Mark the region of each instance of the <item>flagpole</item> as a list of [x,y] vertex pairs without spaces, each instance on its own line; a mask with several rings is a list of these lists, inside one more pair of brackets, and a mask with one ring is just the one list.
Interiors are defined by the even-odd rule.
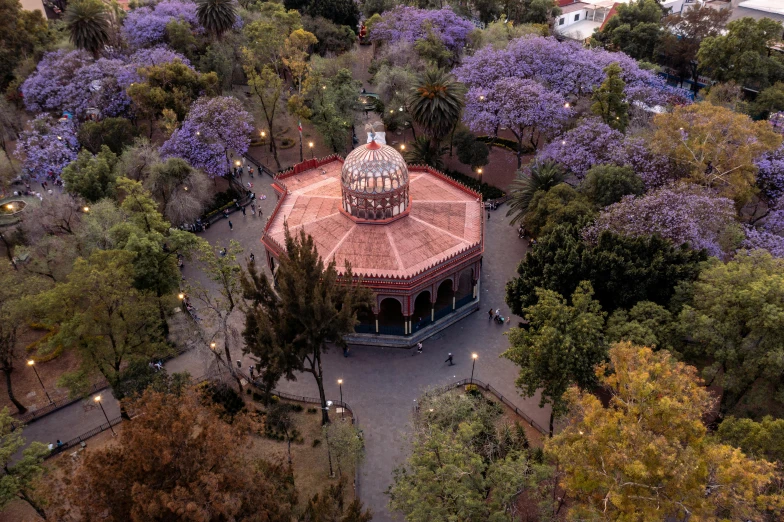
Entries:
[[302,127],[301,120],[298,120],[299,142],[300,140],[300,162],[304,162],[303,150],[302,129]]

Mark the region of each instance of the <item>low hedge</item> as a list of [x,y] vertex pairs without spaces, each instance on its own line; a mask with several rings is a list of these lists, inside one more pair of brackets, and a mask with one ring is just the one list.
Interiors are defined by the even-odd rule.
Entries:
[[[478,136],[477,140],[487,144],[489,146],[494,146],[506,149],[516,154],[520,149],[519,145],[516,141],[504,138],[488,136]],[[521,150],[522,154],[529,154],[536,151],[529,145],[524,145]]]
[[483,182],[481,184],[477,179],[449,169],[445,169],[444,174],[478,192],[482,195],[483,200],[497,199],[502,197],[506,194],[501,189]]

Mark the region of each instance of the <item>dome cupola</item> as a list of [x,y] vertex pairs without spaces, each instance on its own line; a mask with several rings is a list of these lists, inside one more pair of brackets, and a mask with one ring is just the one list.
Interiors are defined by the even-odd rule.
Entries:
[[400,153],[392,147],[385,144],[383,134],[370,131],[368,143],[358,147],[345,158],[341,174],[343,212],[356,221],[365,223],[388,222],[403,216],[409,212],[408,171],[406,163]]

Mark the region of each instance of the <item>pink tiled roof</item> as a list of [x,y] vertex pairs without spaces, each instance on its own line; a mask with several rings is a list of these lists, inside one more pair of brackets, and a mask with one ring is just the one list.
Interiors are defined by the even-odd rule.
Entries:
[[279,246],[284,244],[284,220],[288,223],[291,233],[297,233],[302,228],[313,237],[320,255],[325,259],[335,258],[340,270],[348,260],[354,273],[367,276],[405,278],[411,277],[445,260],[482,242],[482,207],[476,195],[441,176],[422,169],[412,168],[409,173],[409,187],[411,202],[411,210],[409,215],[387,224],[358,224],[341,212],[341,190],[340,179],[342,160],[336,159],[320,167],[287,175],[278,181],[286,190],[267,227],[264,239]]

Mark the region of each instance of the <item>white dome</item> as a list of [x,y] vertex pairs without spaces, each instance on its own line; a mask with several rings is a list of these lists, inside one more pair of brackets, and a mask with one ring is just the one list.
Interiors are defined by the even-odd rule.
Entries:
[[409,180],[407,167],[405,161],[399,152],[390,146],[372,141],[353,150],[346,158],[343,165],[341,179],[343,187],[354,193],[379,194],[396,191],[407,185]]

